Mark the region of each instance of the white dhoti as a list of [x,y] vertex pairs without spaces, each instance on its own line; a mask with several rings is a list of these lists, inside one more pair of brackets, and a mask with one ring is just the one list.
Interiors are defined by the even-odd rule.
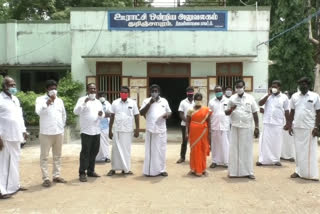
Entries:
[[114,132],[114,142],[112,146],[112,154],[111,159],[112,169],[115,170],[124,170],[125,174],[131,170],[131,150],[133,134],[132,132]]
[[281,148],[283,140],[283,126],[279,126],[271,124],[264,124],[263,131],[260,137],[259,142],[259,162],[266,165],[271,164],[275,164],[276,162],[280,162]]
[[211,130],[211,147],[212,159],[212,163],[216,163],[218,165],[228,165],[229,153],[229,139],[230,131],[215,130]]
[[313,137],[312,134],[312,129],[308,129],[294,128],[294,138],[296,154],[296,171],[295,171],[300,177],[310,179],[319,179],[318,165],[317,154],[317,137]]
[[102,130],[100,136],[100,144],[99,151],[96,157],[96,161],[101,162],[99,161],[103,161],[103,163],[106,159],[110,159],[109,150],[109,144],[110,146],[109,140],[108,133],[109,135],[109,131],[107,128],[106,130]]
[[160,174],[161,173],[166,171],[166,156],[167,138],[167,134],[166,132],[160,133],[152,133],[148,131],[146,131],[145,142],[145,157],[143,170],[143,174],[145,175],[152,176],[156,176]]
[[253,130],[250,128],[240,128],[232,126],[231,135],[231,140],[229,148],[229,161],[228,170],[229,176],[238,177],[246,176],[254,174],[253,169]]
[[295,160],[295,152],[294,137],[290,135],[288,131],[284,130],[283,131],[283,141],[281,151],[281,158],[288,159],[294,158]]
[[19,178],[20,180],[19,172],[20,150],[21,152],[20,146],[20,142],[12,141],[7,141],[3,140],[4,146],[2,150],[0,152],[0,193],[3,195],[10,194],[14,193],[18,191],[20,187],[20,185]]

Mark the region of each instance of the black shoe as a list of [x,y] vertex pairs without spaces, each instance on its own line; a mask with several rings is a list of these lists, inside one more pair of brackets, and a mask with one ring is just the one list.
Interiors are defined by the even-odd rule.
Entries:
[[167,172],[163,172],[159,174],[162,176],[167,177],[168,175],[168,173]]
[[122,169],[122,174],[129,175],[133,175],[133,172],[131,171],[126,172],[123,170]]
[[51,186],[52,184],[50,180],[44,180],[44,182],[42,184],[43,187],[47,187],[47,188]]
[[87,173],[87,176],[90,177],[100,177],[100,175],[99,175],[95,172],[91,172],[93,173]]
[[85,174],[81,174],[79,177],[80,182],[87,182],[87,178]]
[[295,171],[293,174],[292,173],[290,177],[293,178],[299,178],[300,177]]
[[105,161],[106,163],[110,163],[112,161],[110,159],[106,158]]
[[281,166],[283,165],[279,162],[277,162],[273,165],[280,166]]
[[256,162],[256,166],[261,166],[264,165],[260,162]]
[[288,159],[289,162],[295,162],[295,159],[293,158]]
[[8,199],[12,197],[12,195],[7,195],[9,194],[6,195],[2,195],[0,192],[0,199]]
[[256,179],[254,175],[249,175],[248,178],[253,180]]
[[110,170],[107,174],[107,176],[113,176],[115,174],[115,170]]
[[185,162],[185,159],[184,158],[180,158],[176,163],[179,164]]
[[216,163],[212,163],[210,166],[210,168],[214,168],[218,166],[217,165]]

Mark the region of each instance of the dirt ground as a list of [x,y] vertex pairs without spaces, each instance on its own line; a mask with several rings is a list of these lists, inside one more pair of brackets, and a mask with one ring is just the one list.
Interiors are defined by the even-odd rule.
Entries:
[[[294,171],[294,163],[284,162],[282,167],[254,167],[257,179],[253,181],[245,178],[235,179],[227,179],[227,172],[225,168],[208,169],[209,176],[200,178],[187,175],[189,168],[188,162],[179,165],[175,163],[178,157],[180,147],[178,143],[172,142],[167,145],[167,170],[170,176],[149,178],[142,176],[142,169],[144,154],[144,148],[143,143],[134,143],[132,150],[132,169],[135,175],[129,176],[118,175],[111,177],[104,176],[112,165],[103,163],[96,166],[96,172],[103,176],[97,179],[89,178],[88,183],[80,183],[78,179],[79,154],[80,144],[69,144],[63,146],[62,177],[68,180],[68,184],[57,184],[49,188],[42,188],[41,183],[41,174],[39,164],[39,146],[35,145],[25,147],[22,152],[21,169],[21,184],[30,189],[25,192],[20,192],[10,199],[0,201],[0,213],[128,213],[240,213],[320,213],[320,183],[298,179],[289,179],[290,174]],[[254,146],[255,161],[257,158],[257,142]],[[210,158],[207,163],[210,164]]]

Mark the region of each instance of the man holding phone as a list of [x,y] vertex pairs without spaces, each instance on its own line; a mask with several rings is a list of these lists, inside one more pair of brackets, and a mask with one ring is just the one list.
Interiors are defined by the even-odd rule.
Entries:
[[74,109],[74,113],[80,116],[81,147],[82,146],[80,154],[79,181],[83,182],[87,182],[87,177],[100,177],[95,171],[95,158],[99,151],[100,143],[100,136],[101,130],[100,125],[100,121],[104,116],[103,107],[100,101],[96,97],[96,85],[93,83],[89,83],[87,86],[87,95],[78,99],[77,103]]
[[37,98],[35,112],[39,115],[40,119],[39,123],[40,127],[39,142],[40,140],[40,165],[42,173],[43,185],[45,187],[50,187],[51,183],[48,172],[48,158],[50,150],[52,147],[53,165],[53,182],[58,183],[67,183],[64,179],[60,177],[61,165],[61,155],[62,147],[64,136],[64,129],[66,121],[66,113],[63,101],[57,96],[57,82],[53,80],[48,80],[46,83],[46,87],[47,93],[43,96]]

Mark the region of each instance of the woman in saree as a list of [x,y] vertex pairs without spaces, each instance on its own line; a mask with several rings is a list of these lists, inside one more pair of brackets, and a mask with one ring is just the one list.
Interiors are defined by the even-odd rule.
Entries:
[[202,98],[203,98],[201,93],[196,93],[194,97],[195,104],[193,108],[189,110],[187,117],[187,137],[190,143],[190,162],[191,174],[198,176],[207,175],[206,168],[206,156],[208,156],[210,152],[210,133],[209,135],[210,127],[210,120],[211,110],[207,107],[202,105]]

